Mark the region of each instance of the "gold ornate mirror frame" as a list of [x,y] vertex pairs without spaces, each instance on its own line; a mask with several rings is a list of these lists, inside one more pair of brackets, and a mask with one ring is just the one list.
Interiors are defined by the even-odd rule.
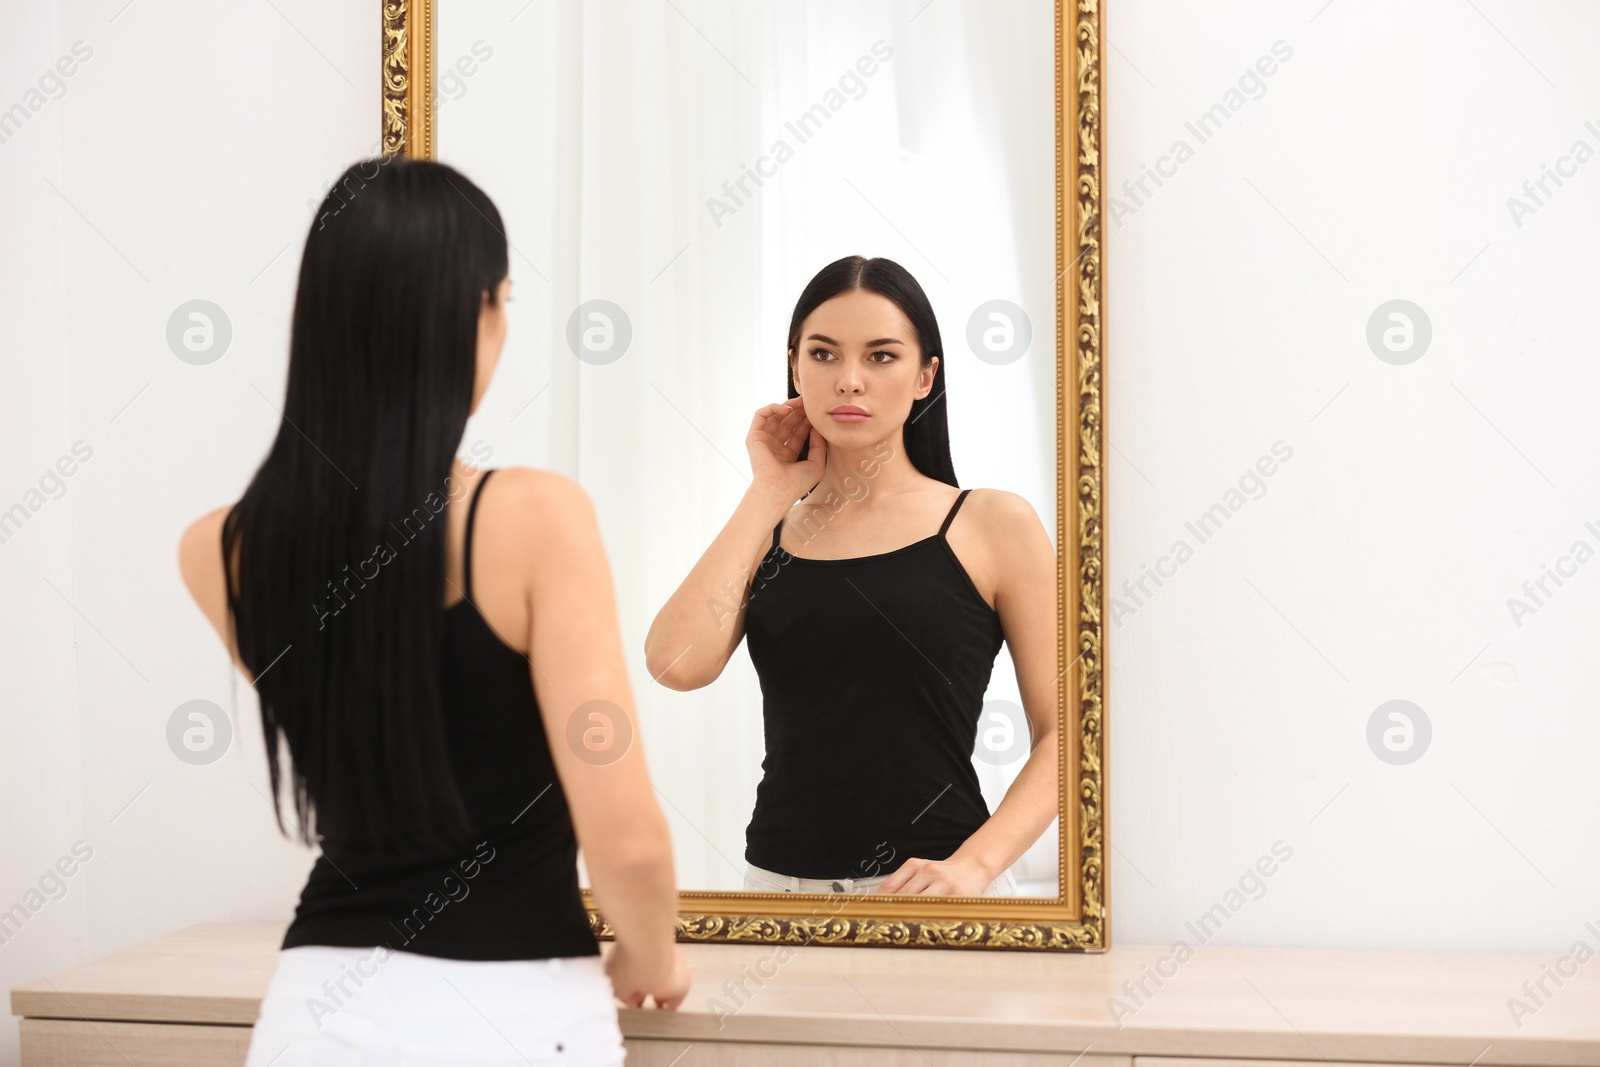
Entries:
[[[1108,947],[1105,726],[1103,380],[1102,66],[1104,19],[1102,0],[1049,0],[1054,4],[1056,73],[1058,557],[1060,662],[1069,664],[1058,681],[1061,722],[1060,894],[1055,899],[680,891],[678,935],[681,941],[1099,951]],[[384,154],[435,157],[435,0],[383,0],[382,137]],[[612,936],[588,889],[583,890],[592,926],[599,937]]]

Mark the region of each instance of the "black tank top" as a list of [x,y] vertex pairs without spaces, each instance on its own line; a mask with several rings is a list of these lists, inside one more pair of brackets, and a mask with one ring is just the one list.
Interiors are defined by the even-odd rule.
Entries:
[[424,862],[381,862],[325,851],[317,859],[281,946],[388,947],[423,955],[471,960],[509,960],[600,955],[578,886],[576,841],[565,796],[547,742],[526,656],[500,640],[473,604],[472,538],[477,499],[493,470],[483,472],[469,505],[463,550],[465,597],[445,611],[442,711],[452,767],[476,833],[459,853]]
[[885,554],[830,560],[795,557],[779,546],[783,522],[774,529],[773,544],[754,577],[746,611],[746,637],[762,690],[766,756],[747,835],[746,862],[788,876],[816,878],[870,877],[893,872],[906,858],[947,859],[989,816],[972,760],[984,693],[1004,637],[998,615],[984,600],[946,540],[946,531],[969,490],[961,491],[937,534]]

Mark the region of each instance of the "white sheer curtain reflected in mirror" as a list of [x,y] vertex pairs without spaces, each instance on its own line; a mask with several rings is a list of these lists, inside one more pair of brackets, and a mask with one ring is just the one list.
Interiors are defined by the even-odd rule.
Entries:
[[[580,480],[596,503],[616,581],[619,612],[650,769],[672,829],[682,889],[740,890],[745,837],[764,755],[760,688],[743,646],[712,686],[682,694],[654,684],[644,666],[643,638],[656,613],[727,520],[749,481],[744,439],[755,408],[785,399],[785,332],[800,290],[823,265],[846,255],[888,256],[914,273],[935,306],[944,343],[952,452],[961,486],[1002,488],[1028,497],[1053,537],[1057,520],[1053,6],[1043,0],[796,3],[532,3],[522,0],[438,0],[438,157],[470,174],[499,204],[513,249],[511,333],[497,377],[467,433],[494,446],[493,464],[546,466]],[[1023,895],[1057,894],[1056,826],[1014,867]],[[1007,764],[975,760],[991,812],[1022,765],[1027,749]],[[985,701],[1020,702],[1009,656],[1002,650]],[[577,329],[608,349],[569,345],[569,325],[581,307]],[[1000,299],[1021,310],[990,320],[987,305]]]

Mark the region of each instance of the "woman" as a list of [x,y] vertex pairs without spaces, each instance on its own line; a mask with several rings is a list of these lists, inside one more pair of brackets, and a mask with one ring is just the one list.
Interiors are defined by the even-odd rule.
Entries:
[[[636,730],[617,728],[633,712],[608,569],[591,504],[578,485],[552,472],[515,467],[481,471],[455,457],[468,418],[487,388],[506,339],[507,244],[494,203],[460,173],[437,163],[399,159],[356,163],[329,192],[305,245],[294,308],[284,417],[270,451],[238,502],[198,519],[183,535],[179,559],[187,586],[258,693],[276,810],[280,741],[287,745],[299,836],[322,847],[287,933],[251,1044],[248,1064],[521,1064],[557,1054],[563,1064],[622,1064],[615,1003],[676,1009],[690,981],[674,940],[676,893],[668,831],[649,784]],[[575,863],[580,842],[598,905],[617,935],[604,963],[580,896]],[[583,737],[599,715],[632,744],[598,754]]]
[[[942,346],[934,313],[916,279],[891,260],[856,257],[828,264],[806,287],[793,311],[788,336],[789,400],[757,411],[746,441],[754,476],[732,517],[655,619],[645,643],[649,673],[671,688],[690,691],[715,681],[746,632],[763,693],[766,758],[747,837],[745,889],[758,891],[865,892],[974,896],[1016,894],[1010,867],[1053,821],[1059,805],[1055,550],[1028,501],[1007,491],[958,489],[950,457]],[[981,794],[972,759],[985,688],[1002,641],[1010,646],[1031,731],[1032,753],[992,815]]]

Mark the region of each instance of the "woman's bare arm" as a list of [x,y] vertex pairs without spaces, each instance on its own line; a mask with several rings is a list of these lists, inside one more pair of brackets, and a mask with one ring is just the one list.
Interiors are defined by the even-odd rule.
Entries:
[[[646,663],[651,676],[668,688],[685,691],[707,686],[720,675],[743,636],[747,594],[757,567],[770,549],[773,530],[794,503],[822,478],[827,450],[820,434],[811,429],[798,397],[757,410],[746,443],[755,476],[730,519],[653,621],[645,641]],[[798,451],[810,439],[810,449],[805,462],[797,462]]]
[[674,957],[677,896],[669,830],[650,783],[620,636],[614,587],[593,507],[582,487],[557,473],[527,468],[503,468],[495,477],[501,513],[514,515],[511,527],[525,549],[530,627],[526,650],[545,731],[599,909],[646,974],[671,967]]
[[743,638],[745,606],[755,570],[771,546],[773,531],[793,502],[752,485],[741,499],[732,516],[652,622],[645,642],[646,664],[651,676],[666,687],[686,692],[709,684],[718,677]]

